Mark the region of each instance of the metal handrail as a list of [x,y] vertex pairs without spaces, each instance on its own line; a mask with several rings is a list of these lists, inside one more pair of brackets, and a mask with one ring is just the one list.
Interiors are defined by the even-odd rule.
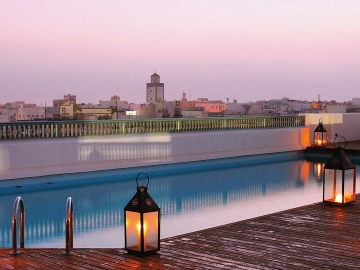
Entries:
[[74,213],[73,202],[71,197],[68,197],[66,205],[66,241],[65,245],[66,251],[62,253],[65,255],[70,255],[74,253],[69,250],[72,248],[73,248],[73,244],[74,224]]
[[345,145],[341,148],[344,148],[345,150],[347,143],[347,141],[345,137],[337,134],[335,134],[334,143],[333,142],[335,149],[336,147],[336,140],[340,137],[342,137],[344,139],[345,143]]
[[24,204],[22,199],[19,195],[15,200],[13,208],[12,217],[12,246],[13,250],[14,251],[9,254],[16,255],[20,254],[21,253],[17,251],[17,223],[18,209],[20,204],[20,248],[24,248],[25,242],[25,211]]

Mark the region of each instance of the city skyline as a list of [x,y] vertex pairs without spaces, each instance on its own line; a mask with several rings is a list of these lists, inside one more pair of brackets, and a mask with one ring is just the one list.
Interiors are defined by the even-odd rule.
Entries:
[[285,97],[307,101],[317,100],[319,95],[324,100],[348,101],[358,96],[360,81],[358,74],[360,55],[360,17],[356,14],[360,7],[360,1],[280,1],[214,1],[111,1],[93,2],[81,0],[77,1],[0,1],[2,9],[0,36],[0,75],[1,103],[20,100],[30,103],[44,104],[70,93],[76,95],[80,102],[93,103],[118,95],[123,100],[136,103],[144,103],[146,99],[146,86],[155,70],[160,76],[160,81],[165,84],[165,100],[180,100],[184,91],[190,101],[203,96],[213,100],[233,101],[245,102]]

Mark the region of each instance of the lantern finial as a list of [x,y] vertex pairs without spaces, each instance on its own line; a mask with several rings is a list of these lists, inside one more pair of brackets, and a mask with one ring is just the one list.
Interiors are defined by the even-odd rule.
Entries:
[[[142,172],[141,172],[137,175],[136,179],[137,189],[141,192],[148,189],[149,181],[149,177],[146,173]],[[138,182],[138,178],[141,174],[145,174],[147,178],[147,182],[146,186],[143,185],[139,185]]]

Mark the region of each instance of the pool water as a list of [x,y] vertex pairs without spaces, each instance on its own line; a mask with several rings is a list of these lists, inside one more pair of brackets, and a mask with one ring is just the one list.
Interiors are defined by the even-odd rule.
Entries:
[[[25,247],[65,247],[65,209],[67,197],[73,197],[75,219],[74,224],[74,247],[124,247],[124,221],[123,210],[136,191],[136,175],[141,172],[147,173],[150,179],[149,192],[161,209],[161,238],[169,237],[255,217],[321,201],[322,191],[321,168],[329,157],[306,157],[298,151],[288,153],[263,155],[168,165],[143,167],[87,173],[62,175],[14,180],[7,185],[0,187],[0,247],[11,247],[11,218],[14,201],[17,196],[21,196],[25,205],[26,218]],[[146,183],[146,178],[141,175],[139,182]]]

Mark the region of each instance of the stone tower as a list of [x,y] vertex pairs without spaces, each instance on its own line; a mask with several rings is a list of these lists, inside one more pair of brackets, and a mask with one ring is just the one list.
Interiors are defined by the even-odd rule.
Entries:
[[151,83],[147,83],[146,88],[146,102],[150,103],[154,103],[156,102],[160,103],[164,101],[164,83],[160,83],[160,77],[156,72],[152,75],[151,76]]

